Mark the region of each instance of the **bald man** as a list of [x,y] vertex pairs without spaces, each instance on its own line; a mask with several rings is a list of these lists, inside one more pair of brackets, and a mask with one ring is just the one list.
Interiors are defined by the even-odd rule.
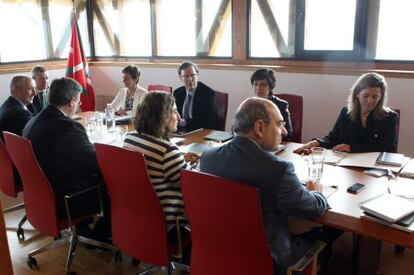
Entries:
[[242,103],[236,112],[233,124],[233,130],[236,136],[231,142],[220,147],[204,152],[200,161],[200,171],[212,174],[237,181],[258,188],[260,195],[263,219],[273,259],[276,263],[278,274],[286,274],[286,268],[297,261],[313,243],[316,237],[310,236],[293,236],[290,230],[288,222],[288,216],[294,216],[307,219],[314,219],[322,215],[329,207],[326,199],[321,193],[312,191],[317,186],[309,186],[310,191],[303,187],[296,174],[292,163],[284,160],[271,153],[275,150],[282,140],[282,136],[287,134],[283,117],[275,104],[267,99],[259,98],[249,98]]
[[22,75],[18,75],[13,77],[10,83],[10,92],[11,94],[8,98],[2,105],[0,108],[0,126],[1,138],[2,136],[2,131],[8,131],[20,135],[22,134],[22,131],[27,122],[32,118],[32,114],[26,106],[32,103],[35,92],[35,86],[34,82],[30,77]]

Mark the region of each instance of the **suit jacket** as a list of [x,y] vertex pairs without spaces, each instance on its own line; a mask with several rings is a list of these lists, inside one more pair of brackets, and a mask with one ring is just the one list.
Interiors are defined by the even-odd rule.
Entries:
[[36,157],[45,174],[49,180],[57,198],[58,208],[62,215],[63,206],[63,195],[77,192],[91,186],[101,183],[101,180],[94,147],[90,142],[84,127],[79,123],[68,117],[54,106],[50,105],[28,122],[23,131],[23,135],[30,140],[31,140]]
[[322,215],[329,206],[325,197],[321,194],[317,192],[310,192],[305,189],[295,174],[293,164],[289,162],[285,161],[274,155],[261,149],[256,143],[247,138],[236,136],[231,142],[218,148],[214,148],[202,154],[200,164],[200,170],[212,174],[237,181],[258,188],[260,196],[262,213],[267,236],[272,254],[272,256],[278,265],[285,266],[289,266],[297,257],[293,248],[293,236],[289,228],[288,221],[288,216],[294,216],[307,219],[314,219]]
[[[34,96],[32,104],[29,104],[27,107],[34,116],[44,109],[41,104],[40,96],[45,96],[44,93],[45,92],[40,92]],[[42,93],[42,95],[39,94]]]
[[273,102],[278,108],[280,111],[283,118],[286,123],[285,127],[287,131],[287,135],[282,137],[284,141],[289,141],[293,134],[293,130],[291,121],[291,117],[289,109],[289,103],[285,100],[281,99],[274,95],[269,94],[269,100]]
[[[218,125],[217,118],[217,114],[215,96],[215,92],[209,87],[201,82],[198,82],[197,87],[195,91],[192,108],[192,118],[187,120],[186,130],[192,130],[202,128],[217,129]],[[187,92],[184,86],[182,86],[174,91],[174,95],[176,102],[177,108],[180,115],[183,119],[183,115],[182,111]]]
[[362,125],[360,119],[356,121],[352,121],[349,116],[347,107],[344,107],[338,117],[334,127],[328,135],[322,139],[317,139],[320,143],[322,147],[331,148],[338,144],[344,143],[351,145],[351,152],[396,152],[398,141],[397,132],[398,114],[391,110],[383,119],[377,120],[374,118],[372,113],[368,116],[365,129]]
[[18,135],[22,135],[22,131],[26,124],[32,117],[31,112],[26,108],[25,108],[23,104],[13,97],[9,96],[7,100],[3,104],[0,108],[0,130],[1,136],[3,138],[2,131],[8,131]]
[[[127,94],[128,89],[126,88],[120,88],[120,89],[111,104],[111,107],[116,111],[117,111],[121,108],[125,110],[125,102]],[[134,93],[134,98],[133,102],[132,115],[135,116],[137,107],[143,100],[144,96],[148,93],[148,91],[138,85]]]

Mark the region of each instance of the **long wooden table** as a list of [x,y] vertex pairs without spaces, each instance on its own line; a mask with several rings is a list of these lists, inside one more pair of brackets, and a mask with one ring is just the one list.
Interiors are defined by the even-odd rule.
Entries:
[[[325,164],[321,181],[322,185],[331,186],[337,186],[337,191],[328,197],[328,201],[331,208],[322,216],[315,221],[319,223],[359,235],[358,236],[358,245],[356,253],[354,271],[355,274],[377,274],[377,270],[379,266],[381,246],[381,242],[384,241],[410,248],[414,248],[414,234],[412,234],[388,227],[365,219],[361,219],[362,211],[359,206],[363,202],[379,195],[387,192],[388,184],[397,184],[400,182],[408,181],[414,183],[411,179],[400,178],[390,181],[385,177],[377,178],[364,174],[361,169],[354,169],[328,165]],[[296,173],[300,179],[305,179],[307,172],[307,165],[302,156],[293,153],[293,150],[302,145],[297,143],[285,143],[286,149],[278,154],[279,157],[291,161],[295,166]],[[186,145],[194,142],[199,143],[207,143],[202,138],[213,131],[211,130],[204,130],[187,137],[183,143]],[[365,184],[367,188],[363,191],[357,194],[351,194],[346,191],[347,188],[357,182]]]
[[[365,174],[359,169],[350,169],[337,166],[325,165],[321,181],[322,185],[337,186],[337,191],[328,197],[328,201],[331,208],[322,216],[316,220],[316,222],[362,236],[359,249],[359,258],[355,273],[360,274],[376,274],[379,263],[379,259],[381,247],[381,242],[384,241],[410,248],[414,248],[414,234],[412,234],[388,227],[372,221],[361,219],[362,211],[359,207],[360,203],[387,192],[387,188],[389,183],[387,177],[377,178]],[[294,149],[301,145],[297,143],[286,143],[286,149],[277,155],[280,157],[290,161],[295,165],[296,172],[300,178],[304,179],[307,172],[306,162],[301,156],[293,153]],[[192,134],[185,137],[179,146],[184,146],[193,143],[207,143],[203,138],[207,135],[213,132],[213,130],[203,129],[203,130]],[[347,188],[357,182],[365,184],[367,188],[363,191],[357,194],[351,194],[346,191]],[[86,121],[87,113],[81,113],[81,123],[86,125]],[[397,181],[413,181],[409,179],[398,178]],[[131,124],[128,129],[132,132],[133,128]],[[394,181],[390,184],[396,184]]]

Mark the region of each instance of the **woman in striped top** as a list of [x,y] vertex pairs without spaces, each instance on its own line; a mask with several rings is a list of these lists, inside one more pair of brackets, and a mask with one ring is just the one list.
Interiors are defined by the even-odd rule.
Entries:
[[124,141],[124,147],[144,154],[150,179],[159,198],[168,224],[175,224],[176,216],[183,216],[185,211],[181,193],[180,180],[180,170],[187,167],[186,161],[193,162],[198,160],[199,156],[193,153],[181,154],[176,144],[172,143],[168,138],[170,133],[177,131],[177,124],[180,118],[177,109],[173,95],[169,93],[159,92],[151,92],[145,96],[142,103],[138,106],[136,115],[135,124],[136,133],[131,133],[127,135]]

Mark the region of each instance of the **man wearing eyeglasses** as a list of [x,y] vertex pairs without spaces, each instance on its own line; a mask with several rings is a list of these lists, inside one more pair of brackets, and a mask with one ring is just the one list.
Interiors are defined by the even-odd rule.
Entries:
[[294,216],[307,219],[314,219],[322,215],[329,207],[326,198],[320,192],[312,192],[316,189],[316,185],[303,186],[295,173],[293,164],[278,157],[271,152],[275,150],[282,140],[282,136],[287,134],[283,117],[275,104],[269,100],[256,97],[247,99],[241,104],[236,112],[232,128],[236,136],[230,143],[214,148],[204,152],[200,160],[200,171],[234,180],[254,187],[259,190],[263,220],[272,255],[277,267],[277,274],[286,274],[286,268],[296,262],[311,246],[317,237],[310,232],[301,236],[293,236],[290,230],[288,222],[288,216]]
[[176,102],[177,108],[181,117],[179,124],[179,130],[177,131],[184,130],[189,131],[200,128],[204,128],[215,129],[217,126],[217,113],[215,99],[215,94],[214,90],[198,80],[199,70],[195,64],[189,61],[186,61],[181,64],[178,69],[179,78],[183,83],[185,85],[179,88],[174,91],[174,95]]

